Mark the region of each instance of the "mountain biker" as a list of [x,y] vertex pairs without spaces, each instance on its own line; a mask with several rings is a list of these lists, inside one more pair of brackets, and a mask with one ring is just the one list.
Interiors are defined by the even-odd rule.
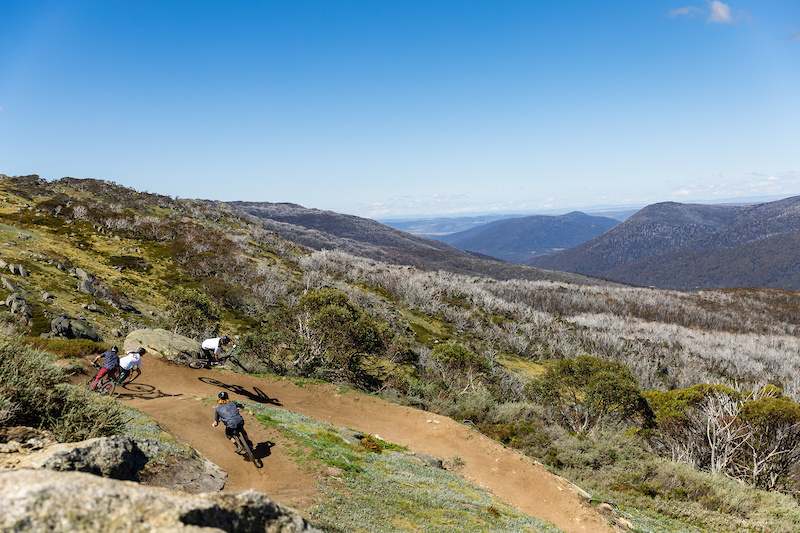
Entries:
[[211,359],[212,354],[217,362],[219,362],[219,355],[222,350],[222,347],[226,345],[233,344],[233,341],[227,336],[223,336],[223,337],[207,339],[202,342],[201,348],[205,356],[210,359]]
[[240,453],[244,451],[237,442],[234,435],[237,430],[249,444],[250,440],[244,428],[244,420],[238,410],[245,407],[244,405],[230,400],[226,391],[221,391],[218,395],[218,405],[215,412],[215,419],[211,427],[216,427],[221,419],[225,427],[225,434],[236,447],[236,453]]
[[[131,382],[141,374],[141,356],[148,352],[142,346],[138,350],[126,352],[128,353],[120,359],[119,365],[122,371],[126,374],[122,379],[128,378],[128,383]],[[133,372],[136,372],[136,376],[130,377]]]
[[119,368],[120,359],[117,353],[118,351],[118,346],[113,346],[110,350],[100,354],[94,358],[93,363],[96,363],[100,357],[104,357],[104,361],[102,366],[94,380],[91,390],[95,390],[97,384],[100,379],[107,374],[112,378],[115,376]]

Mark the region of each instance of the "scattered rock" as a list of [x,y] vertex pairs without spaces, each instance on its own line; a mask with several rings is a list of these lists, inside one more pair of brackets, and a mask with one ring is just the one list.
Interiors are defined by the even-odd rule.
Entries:
[[11,292],[17,292],[18,289],[14,283],[4,276],[3,276],[1,277],[0,278],[1,283],[2,281],[2,286],[7,290]]
[[28,277],[29,274],[26,268],[22,265],[13,264],[9,264],[8,267],[9,271],[13,274],[18,275],[22,277]]
[[102,342],[102,338],[89,326],[80,320],[74,319],[65,314],[60,314],[51,321],[51,330],[50,335],[53,337],[62,337],[72,339],[88,339],[97,342]]
[[0,453],[21,453],[26,454],[38,450],[57,443],[58,441],[48,432],[29,427],[19,426],[13,426],[11,427],[0,427]]
[[182,457],[170,456],[165,464],[148,464],[145,469],[139,472],[139,481],[144,485],[155,487],[160,487],[192,494],[208,492],[216,492],[223,489],[227,480],[228,474],[222,470],[214,463],[194,452],[193,454]]
[[102,478],[79,472],[19,471],[0,473],[0,493],[4,495],[0,502],[0,530],[101,532],[130,530],[131,526],[140,531],[225,531],[274,533],[317,532],[297,511],[278,504],[268,498],[265,494],[252,490],[235,494],[223,493],[191,495],[162,489],[142,486],[136,483]]
[[107,314],[101,307],[96,304],[92,303],[93,304],[83,304],[83,308],[87,309],[89,311],[101,314]]
[[90,274],[86,271],[78,267],[74,267],[70,269],[70,275],[77,277],[79,281],[90,281],[94,279],[94,276]]
[[97,290],[93,282],[87,279],[84,279],[79,281],[77,289],[80,292],[88,294],[92,296],[96,296]]
[[23,296],[20,293],[16,292],[7,297],[5,304],[10,308],[11,312],[18,315],[23,323],[28,325],[33,315],[32,310]]

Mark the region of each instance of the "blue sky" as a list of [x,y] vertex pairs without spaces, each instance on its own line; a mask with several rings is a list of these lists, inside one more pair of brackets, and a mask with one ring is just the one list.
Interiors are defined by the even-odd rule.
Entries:
[[72,1],[0,0],[0,174],[37,174],[51,181],[65,176],[104,179],[141,190],[184,198],[286,202],[375,218],[415,215],[543,212],[598,206],[645,205],[662,201],[707,202],[743,197],[782,197],[800,194],[800,3],[796,0],[723,1],[665,0],[585,2],[386,0],[360,1]]

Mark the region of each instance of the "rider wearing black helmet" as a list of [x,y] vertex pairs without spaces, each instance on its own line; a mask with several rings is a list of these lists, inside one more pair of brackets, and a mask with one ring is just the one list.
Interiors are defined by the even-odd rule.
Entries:
[[[129,377],[128,382],[129,384],[141,374],[141,356],[148,352],[142,346],[135,351],[128,351],[125,356],[120,359],[119,365],[121,369],[126,374],[121,378],[124,379]],[[128,377],[134,372],[136,372],[136,376]]]
[[234,436],[236,431],[240,432],[245,439],[249,442],[249,438],[244,428],[244,420],[238,410],[245,407],[244,405],[230,400],[226,391],[221,391],[218,395],[218,406],[215,412],[215,418],[212,427],[216,427],[221,419],[224,424],[226,437],[236,446],[236,452],[239,453],[243,451],[237,442]]
[[107,374],[112,378],[114,378],[119,368],[120,359],[117,353],[119,348],[117,346],[113,346],[110,350],[102,353],[94,358],[93,362],[97,362],[100,357],[104,357],[104,361],[102,367],[98,373],[92,385],[92,390],[94,390],[98,382],[103,376]]
[[[225,345],[233,344],[233,342],[227,335],[222,337],[207,339],[201,343],[201,348],[205,356],[210,359],[212,355],[216,361],[219,361],[219,355]],[[237,346],[233,345],[233,349]]]

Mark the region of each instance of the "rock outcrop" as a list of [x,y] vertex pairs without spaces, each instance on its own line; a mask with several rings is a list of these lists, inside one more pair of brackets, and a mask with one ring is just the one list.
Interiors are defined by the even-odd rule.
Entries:
[[223,490],[228,475],[215,464],[192,450],[180,455],[171,455],[152,462],[159,450],[156,441],[148,439],[135,440],[124,436],[91,439],[74,443],[58,443],[50,433],[33,428],[17,426],[13,427],[0,427],[0,471],[24,469],[41,469],[61,471],[80,471],[114,479],[138,481],[144,485],[167,488],[192,494]]
[[130,332],[124,342],[124,351],[130,351],[143,347],[153,355],[183,364],[190,359],[195,359],[203,355],[199,342],[187,337],[162,329],[140,329]]
[[49,446],[39,453],[29,455],[19,461],[17,468],[26,468],[84,472],[120,480],[138,481],[138,473],[158,451],[158,444],[151,440],[134,440],[126,436],[115,436],[106,438],[96,438],[76,443],[65,443]]
[[88,339],[97,342],[102,342],[102,338],[88,325],[80,320],[74,319],[65,314],[60,314],[51,321],[51,327],[50,336],[55,337],[62,337],[72,339]]
[[200,532],[207,531],[234,531],[244,533],[288,533],[317,531],[296,511],[278,504],[268,498],[265,494],[252,490],[234,494],[222,493],[191,495],[157,488],[145,487],[133,482],[113,480],[79,472],[57,472],[37,470],[19,470],[0,474],[0,530],[7,531],[55,532],[162,531]]

